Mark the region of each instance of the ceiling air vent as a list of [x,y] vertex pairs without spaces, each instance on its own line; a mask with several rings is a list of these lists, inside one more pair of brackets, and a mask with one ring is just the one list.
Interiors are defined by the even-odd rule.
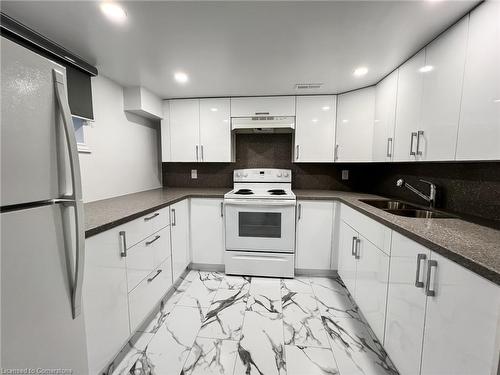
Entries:
[[299,83],[295,85],[295,89],[299,90],[306,89],[319,89],[324,84],[322,83]]

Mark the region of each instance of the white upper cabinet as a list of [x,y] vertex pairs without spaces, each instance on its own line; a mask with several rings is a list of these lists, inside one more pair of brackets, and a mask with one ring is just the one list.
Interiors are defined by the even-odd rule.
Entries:
[[421,106],[423,91],[423,78],[422,74],[419,70],[425,65],[425,50],[422,50],[406,62],[399,68],[396,113],[396,120],[394,137],[393,158],[394,161],[412,161],[416,160],[416,151],[417,133],[420,126]]
[[296,99],[296,120],[294,158],[294,162],[334,162],[335,131],[336,111],[336,96],[329,95],[327,96],[298,96]]
[[456,160],[500,160],[500,2],[490,1],[482,4],[470,13],[468,42],[464,78],[461,110],[456,155]]
[[375,115],[374,124],[373,147],[373,161],[392,161],[394,141],[394,133],[396,109],[396,105],[398,78],[398,69],[389,75],[376,85],[375,92]]
[[216,98],[214,99],[182,99],[165,101],[163,111],[164,118],[161,123],[162,139],[162,162],[228,162],[232,161],[230,118],[230,98]]
[[194,162],[199,161],[200,154],[199,145],[199,99],[184,99],[180,100],[170,100],[170,137],[171,161],[182,162]]
[[346,162],[367,161],[372,161],[373,128],[375,97],[375,87],[369,87],[364,89],[358,90],[344,94],[338,96],[337,122],[336,143],[336,161]]
[[[417,137],[417,160],[439,161],[444,160],[454,160],[459,119],[466,49],[469,18],[468,15],[426,47],[426,61],[421,73],[423,77],[423,90],[421,123],[417,131],[421,131]],[[484,54],[483,59],[490,59]]]
[[231,117],[236,117],[265,116],[295,116],[295,96],[274,96],[272,97],[245,97],[231,98]]
[[215,99],[200,99],[200,121],[200,138],[199,161],[208,162],[231,162],[231,140],[230,117],[230,98],[217,98]]

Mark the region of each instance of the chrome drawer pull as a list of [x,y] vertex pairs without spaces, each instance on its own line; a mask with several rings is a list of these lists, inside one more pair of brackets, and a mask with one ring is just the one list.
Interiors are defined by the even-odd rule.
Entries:
[[156,236],[155,237],[155,238],[150,241],[146,242],[145,245],[148,246],[155,242],[156,241],[162,236],[158,235]]
[[162,271],[162,269],[159,269],[153,277],[147,279],[148,282],[152,282]]
[[426,296],[429,296],[434,297],[435,295],[435,290],[431,290],[430,284],[431,276],[431,271],[434,266],[437,270],[437,261],[435,260],[429,260],[428,263],[427,276],[425,292]]
[[418,288],[423,288],[424,286],[424,282],[422,281],[420,281],[420,269],[422,260],[426,260],[426,254],[418,254],[417,257],[417,264],[416,273],[415,286]]
[[119,232],[120,246],[120,256],[122,257],[126,257],[127,255],[126,235],[126,233],[125,231],[121,231]]
[[355,259],[360,259],[360,246],[361,240],[358,238],[356,238],[355,255]]
[[351,251],[351,255],[354,256],[356,256],[356,252],[355,247],[357,239],[356,237],[352,237]]
[[156,214],[155,212],[152,216],[146,217],[145,216],[144,221],[148,221],[151,220],[160,215],[158,212]]

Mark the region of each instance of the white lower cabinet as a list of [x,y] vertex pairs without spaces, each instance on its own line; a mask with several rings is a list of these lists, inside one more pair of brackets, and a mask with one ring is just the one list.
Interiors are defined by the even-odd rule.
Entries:
[[85,272],[83,294],[83,303],[86,327],[89,370],[91,374],[98,374],[120,350],[130,336],[127,289],[127,275],[125,258],[120,256],[119,237],[120,227],[92,236],[85,241]]
[[[421,349],[424,325],[426,298],[424,291],[425,267],[425,260],[430,258],[430,250],[394,231],[392,238],[386,320],[386,326],[384,346],[389,355],[401,374],[416,375],[420,372]],[[417,267],[421,268],[417,280]],[[421,259],[419,264],[417,259]]]
[[170,217],[171,219],[171,233],[172,255],[172,261],[173,279],[176,280],[184,271],[190,263],[189,244],[189,202],[187,198],[170,206],[171,213]]
[[428,263],[432,268],[429,282],[426,289],[434,293],[433,297],[428,294],[427,301],[421,371],[421,375],[449,374],[458,375],[485,375],[497,373],[499,343],[498,342],[499,332],[498,327],[500,316],[500,292],[498,286],[442,256],[432,252],[430,258],[432,263]]
[[332,239],[334,216],[334,202],[328,201],[297,201],[296,246],[296,264],[295,268],[302,269],[331,270],[332,254]]
[[343,221],[340,221],[339,240],[338,263],[338,273],[349,291],[354,295],[356,282],[356,269],[357,263],[354,254],[354,249],[357,232],[351,227]]
[[224,264],[224,252],[225,248],[224,244],[223,199],[207,198],[192,198],[190,203],[191,207],[190,217],[191,229],[190,233],[191,237],[192,262],[196,264],[205,264],[220,265]]

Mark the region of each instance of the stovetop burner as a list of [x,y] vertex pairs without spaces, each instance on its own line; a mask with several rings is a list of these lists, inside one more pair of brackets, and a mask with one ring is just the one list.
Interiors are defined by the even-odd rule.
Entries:
[[243,195],[250,195],[254,194],[252,190],[250,189],[239,189],[239,190],[234,193],[234,194]]
[[272,195],[285,195],[287,194],[285,190],[281,189],[271,189],[267,191]]

